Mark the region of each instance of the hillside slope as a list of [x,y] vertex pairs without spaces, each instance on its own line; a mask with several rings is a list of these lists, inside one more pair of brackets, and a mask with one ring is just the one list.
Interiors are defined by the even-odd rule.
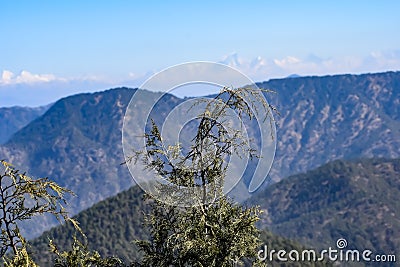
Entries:
[[[278,93],[267,95],[268,100],[280,110],[282,116],[277,116],[277,152],[270,176],[275,182],[289,175],[306,171],[338,158],[377,157],[390,157],[395,158],[400,156],[400,94],[400,71],[374,74],[356,75],[343,75],[319,77],[303,77],[272,80],[258,85],[274,90]],[[0,158],[5,159],[36,177],[47,176],[76,193],[78,197],[69,199],[70,203],[69,210],[74,214],[108,197],[116,194],[132,186],[133,181],[126,167],[119,164],[123,161],[121,127],[126,108],[135,90],[126,88],[119,88],[96,93],[75,95],[59,100],[44,114],[13,135],[7,143],[0,146]],[[167,94],[164,99],[156,106],[153,114],[156,121],[162,121],[164,116],[175,106],[184,100]],[[51,225],[53,221],[46,221],[34,226],[28,225],[26,231],[31,237],[36,236]],[[160,93],[148,92],[142,101],[148,101],[159,97]],[[140,100],[134,116],[145,116]]]
[[[135,239],[147,239],[147,230],[142,227],[143,215],[148,209],[148,205],[142,200],[143,192],[136,186],[135,186],[113,197],[108,198],[81,212],[75,217],[80,223],[81,228],[86,235],[88,239],[89,248],[96,250],[103,256],[118,256],[128,263],[140,257],[137,246],[133,242]],[[54,228],[43,233],[43,235],[30,242],[32,246],[35,260],[43,267],[50,266],[54,255],[50,254],[48,246],[49,238],[52,239],[60,250],[71,249],[72,236],[76,234],[79,237],[71,225],[62,225]],[[291,250],[294,249],[300,251],[305,248],[298,243],[275,235],[268,231],[263,231],[261,236],[263,243],[270,248]],[[306,262],[286,263],[275,260],[268,266],[331,266],[324,262]]]
[[34,107],[36,108],[26,107],[20,107],[16,106],[14,107],[4,107],[0,108],[0,125],[2,126],[2,130],[0,132],[0,144],[3,144],[9,140],[14,133],[18,131],[24,127],[32,121],[37,118],[44,114],[50,106]]
[[400,243],[400,159],[366,159],[362,160],[348,161],[338,160],[302,174],[291,176],[271,186],[252,197],[251,203],[260,205],[265,212],[261,223],[262,227],[267,228],[276,234],[299,241],[303,244],[321,249],[326,249],[334,246],[339,238],[345,238],[350,248],[369,249],[375,253],[399,253]]
[[277,124],[277,148],[275,160],[271,172],[271,176],[275,181],[283,177],[312,169],[335,159],[347,159],[365,157],[377,157],[396,158],[400,157],[400,72],[387,72],[374,74],[325,76],[321,77],[302,77],[273,80],[257,84],[261,87],[271,89],[277,92],[269,96],[270,103],[276,106],[282,115],[276,116]]

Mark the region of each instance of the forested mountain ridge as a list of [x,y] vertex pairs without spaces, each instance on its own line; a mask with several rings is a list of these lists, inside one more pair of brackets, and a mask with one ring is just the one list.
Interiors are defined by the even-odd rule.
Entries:
[[337,160],[305,173],[294,175],[270,186],[263,191],[257,192],[250,200],[252,204],[258,204],[265,211],[260,225],[276,234],[296,240],[305,245],[324,249],[335,246],[336,242],[339,238],[346,238],[349,248],[362,250],[369,249],[375,253],[399,253],[400,243],[400,159],[362,159],[349,161]]
[[[348,161],[337,160],[305,173],[286,178],[263,191],[259,191],[249,199],[246,205],[259,205],[263,211],[258,226],[262,231],[262,242],[270,249],[289,251],[295,249],[301,252],[304,249],[314,249],[318,252],[331,247],[336,249],[336,241],[341,238],[347,239],[348,249],[371,250],[374,254],[396,254],[400,245],[400,219],[399,215],[400,205],[400,159],[360,159]],[[137,185],[129,189],[94,205],[75,216],[88,239],[89,248],[99,251],[102,256],[116,255],[128,262],[140,257],[138,249],[132,242],[137,239],[147,239],[147,230],[143,225],[143,214],[149,212],[148,205],[142,200],[143,192]],[[61,250],[70,248],[73,234],[81,237],[70,224],[56,227],[46,232],[40,237],[31,241],[33,251],[42,267],[52,260],[48,248],[49,237]],[[289,262],[285,265],[277,260],[272,266],[313,266],[311,262]],[[386,266],[395,266],[389,261]]]
[[[143,225],[143,215],[149,211],[149,206],[143,199],[143,192],[138,186],[134,186],[129,189],[98,203],[76,215],[74,218],[79,222],[83,232],[87,237],[88,245],[89,249],[98,251],[103,257],[110,256],[116,256],[124,260],[125,264],[139,259],[140,255],[138,248],[134,243],[135,239],[148,239],[148,231]],[[60,251],[71,249],[72,237],[76,235],[78,239],[83,240],[82,235],[76,231],[72,225],[68,224],[55,227],[30,242],[32,252],[36,262],[42,267],[53,266],[52,262],[55,255],[50,252],[48,244],[50,238]],[[295,249],[299,251],[306,248],[297,242],[278,236],[264,229],[260,236],[262,243],[266,245],[271,249],[281,249],[290,250]],[[273,262],[268,262],[269,266],[332,266],[326,262],[291,262],[285,263],[275,259]],[[265,248],[260,245],[260,249]]]
[[[400,89],[400,71],[374,74],[325,76],[326,77],[303,77],[274,80],[258,84],[260,87],[274,90],[277,94],[267,94],[268,101],[277,107],[281,114],[275,117],[277,121],[277,151],[271,174],[272,180],[277,181],[286,176],[311,169],[338,158],[377,157],[390,157],[395,158],[400,156],[400,121],[399,95]],[[36,177],[47,176],[76,193],[78,197],[70,198],[69,210],[74,214],[109,196],[115,195],[133,185],[133,181],[126,167],[119,164],[124,161],[121,142],[122,121],[127,106],[135,90],[127,88],[119,88],[96,93],[80,94],[60,99],[45,113],[14,134],[6,144],[0,146],[0,158],[5,159]],[[156,122],[183,100],[167,94],[154,112]],[[31,237],[39,234],[50,225],[42,222],[43,228],[27,229]],[[160,93],[146,92],[146,97],[142,101],[158,98]],[[138,102],[136,116],[145,116]]]
[[21,107],[17,106],[11,107],[0,107],[0,124],[2,128],[0,132],[0,144],[3,144],[9,140],[14,133],[18,131],[24,127],[32,121],[37,118],[44,114],[51,105],[45,105],[47,106],[35,107],[36,108],[28,107]]
[[384,73],[355,75],[341,75],[317,77],[302,77],[272,80],[258,84],[259,87],[275,90],[277,94],[270,94],[269,99],[270,103],[277,107],[281,115],[275,117],[277,121],[277,150],[271,175],[274,180],[293,174],[309,170],[335,159],[347,159],[363,157],[380,157],[395,158],[400,157],[400,72],[388,72]]

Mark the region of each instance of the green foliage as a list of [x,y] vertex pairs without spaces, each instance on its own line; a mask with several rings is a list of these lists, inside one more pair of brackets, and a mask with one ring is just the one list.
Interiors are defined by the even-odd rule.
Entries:
[[[233,89],[225,87],[215,98],[207,102],[205,110],[195,118],[199,123],[190,146],[184,150],[180,144],[167,147],[162,139],[156,123],[152,121],[151,130],[145,133],[146,146],[143,151],[137,151],[130,160],[141,161],[147,168],[155,171],[173,186],[161,184],[156,185],[158,195],[147,195],[151,202],[151,211],[146,218],[146,224],[150,230],[150,240],[143,240],[137,242],[144,256],[142,261],[135,263],[139,266],[228,266],[241,263],[246,258],[255,262],[257,250],[259,243],[259,232],[255,225],[260,213],[258,207],[246,208],[234,203],[224,196],[223,187],[228,164],[227,159],[233,152],[240,156],[245,155],[252,157],[257,155],[249,140],[243,136],[243,118],[254,119],[254,112],[262,112],[264,121],[268,120],[273,123],[270,107],[258,89],[248,88]],[[230,109],[235,110],[242,124],[234,127],[228,123],[229,115],[226,111]]]
[[112,257],[102,258],[97,251],[89,251],[86,245],[82,244],[75,236],[74,239],[71,250],[67,251],[60,252],[55,244],[50,239],[50,246],[52,253],[58,255],[54,262],[54,267],[115,267],[124,266],[123,262],[117,257]]
[[12,256],[6,256],[8,255],[3,256],[2,260],[5,267],[14,267],[25,266],[34,267],[38,266],[32,258],[30,254],[29,253],[28,254],[26,240],[18,233],[18,237],[20,242],[20,246],[17,247],[15,251],[14,249],[13,252]]
[[[1,231],[0,240],[1,242],[0,255],[7,266],[19,266],[24,263],[25,264],[34,265],[33,261],[27,251],[27,244],[24,237],[20,233],[18,224],[22,221],[30,220],[33,216],[47,214],[53,214],[57,219],[70,222],[79,230],[78,223],[74,220],[69,218],[67,213],[64,208],[65,202],[65,194],[72,192],[67,189],[62,187],[46,178],[33,179],[16,169],[10,164],[1,159],[1,165],[4,169],[4,172],[0,173],[0,213]],[[4,255],[9,251],[14,256],[10,259]]]
[[156,201],[151,204],[152,212],[146,219],[146,224],[150,230],[150,240],[144,240],[136,242],[144,253],[143,261],[136,266],[230,266],[234,263],[239,263],[245,258],[255,260],[255,254],[258,250],[259,242],[259,232],[255,225],[260,211],[256,208],[245,208],[231,202],[227,198],[223,197],[212,205],[181,208]]
[[[27,266],[38,266],[31,255],[30,249],[25,239],[19,231],[18,222],[29,220],[35,215],[48,214],[54,215],[59,221],[71,222],[68,226],[80,234],[86,239],[76,220],[69,218],[67,213],[63,207],[66,203],[64,197],[66,193],[73,193],[46,178],[33,179],[15,169],[11,164],[1,160],[5,172],[0,174],[0,209],[2,233],[0,237],[1,243],[1,255],[4,266],[8,267]],[[74,237],[70,250],[60,251],[56,244],[50,238],[50,253],[55,254],[54,266],[59,267],[95,267],[124,266],[122,261],[116,257],[110,257],[102,258],[97,251],[90,251],[87,246]],[[45,249],[37,253],[46,253]],[[70,234],[67,239],[72,239]]]

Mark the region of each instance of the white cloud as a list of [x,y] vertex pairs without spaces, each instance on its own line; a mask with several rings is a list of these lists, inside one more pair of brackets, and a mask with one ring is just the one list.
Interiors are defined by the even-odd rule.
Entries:
[[101,76],[86,76],[67,78],[59,77],[53,74],[35,74],[25,70],[16,75],[8,70],[3,70],[0,77],[0,107],[15,106],[35,106],[46,105],[63,97],[79,93],[99,91],[111,88],[117,86]]
[[50,74],[33,74],[27,71],[23,70],[20,74],[21,75],[17,76],[16,81],[18,83],[29,83],[44,82],[48,82],[56,80],[56,78],[54,75]]
[[34,74],[30,72],[25,70],[21,71],[19,75],[15,75],[14,73],[8,70],[3,70],[0,82],[0,86],[2,84],[10,85],[11,84],[25,84],[44,83],[58,80],[59,81],[65,80],[61,78],[57,78],[55,75],[51,74]]
[[7,70],[3,70],[2,75],[0,82],[0,84],[2,83],[7,84],[11,83],[14,75],[12,72]]

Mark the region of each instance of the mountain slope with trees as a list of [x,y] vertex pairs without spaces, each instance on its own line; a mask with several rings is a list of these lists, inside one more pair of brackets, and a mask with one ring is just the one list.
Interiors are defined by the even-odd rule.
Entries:
[[[147,229],[143,227],[143,213],[149,211],[149,206],[142,200],[143,192],[138,186],[134,186],[129,189],[98,203],[87,209],[81,212],[73,218],[80,222],[80,226],[87,237],[88,245],[89,249],[98,251],[103,257],[112,256],[117,256],[123,259],[126,263],[138,259],[141,255],[133,241],[137,239],[145,239],[149,236]],[[53,240],[60,250],[66,250],[70,249],[73,241],[72,236],[76,235],[79,239],[83,240],[82,236],[78,233],[72,225],[68,224],[55,227],[50,230],[45,232],[39,237],[31,241],[31,251],[36,262],[42,267],[51,266],[55,255],[49,252],[49,239]],[[262,243],[267,245],[269,248],[290,250],[295,249],[300,251],[305,248],[298,243],[271,233],[270,231],[262,231],[261,236]],[[305,262],[297,263],[285,263],[275,260],[270,266],[329,266],[329,264],[320,262],[318,263]]]
[[[248,204],[259,205],[264,212],[257,226],[263,230],[261,237],[263,243],[268,245],[269,249],[301,250],[314,248],[318,251],[330,247],[336,248],[336,241],[340,238],[346,238],[349,249],[369,249],[375,253],[389,254],[398,252],[400,245],[399,193],[400,189],[400,159],[363,159],[349,161],[337,160],[305,173],[289,177],[257,193],[250,199]],[[99,251],[102,256],[118,256],[129,262],[139,257],[138,248],[132,241],[139,239],[146,239],[148,235],[147,229],[143,226],[143,212],[149,212],[149,205],[142,201],[143,191],[136,186],[97,204],[73,217],[79,222],[83,232],[87,235],[89,248]],[[71,224],[53,228],[31,242],[34,251],[40,251],[36,257],[44,267],[50,260],[50,253],[46,253],[49,238],[62,249],[69,249],[72,242],[71,236],[77,234]],[[305,266],[302,261],[298,266]]]
[[39,107],[34,108],[28,107],[21,107],[17,106],[13,107],[4,107],[0,108],[0,125],[2,125],[2,129],[0,132],[0,144],[6,143],[11,137],[15,133],[46,112],[50,105]]
[[[374,74],[325,76],[321,77],[303,77],[274,80],[258,84],[260,87],[275,90],[276,94],[267,96],[268,101],[277,107],[282,115],[276,116],[277,124],[277,152],[270,176],[275,182],[289,175],[315,168],[329,161],[340,158],[375,157],[390,157],[395,158],[400,156],[400,110],[398,100],[400,96],[400,71]],[[58,101],[44,114],[14,134],[6,144],[0,146],[0,158],[19,166],[35,177],[47,176],[76,193],[78,197],[69,199],[69,211],[75,214],[97,202],[133,186],[133,181],[126,167],[119,164],[124,161],[121,142],[121,127],[126,108],[135,90],[126,88],[118,88],[97,93],[80,94],[64,98]],[[160,121],[172,108],[184,100],[168,94],[159,104],[153,114],[156,121]],[[25,230],[31,237],[36,236],[55,222],[46,221]],[[161,93],[147,92],[145,101],[159,97]],[[136,116],[145,116],[138,101]]]
[[251,204],[259,204],[265,212],[260,225],[279,235],[296,240],[305,245],[325,249],[335,246],[338,238],[345,238],[348,243],[348,248],[356,248],[360,250],[369,249],[375,253],[398,253],[400,246],[400,159],[364,159],[349,161],[337,160],[305,173],[292,176],[281,181],[256,194],[251,199]]
[[302,77],[272,80],[258,84],[259,87],[273,89],[277,94],[269,96],[270,103],[277,107],[281,115],[276,117],[277,123],[277,150],[271,174],[272,179],[276,181],[287,176],[312,169],[335,159],[348,159],[364,157],[377,157],[396,158],[400,157],[400,72],[386,72],[373,74],[351,75],[341,75],[317,77]]

